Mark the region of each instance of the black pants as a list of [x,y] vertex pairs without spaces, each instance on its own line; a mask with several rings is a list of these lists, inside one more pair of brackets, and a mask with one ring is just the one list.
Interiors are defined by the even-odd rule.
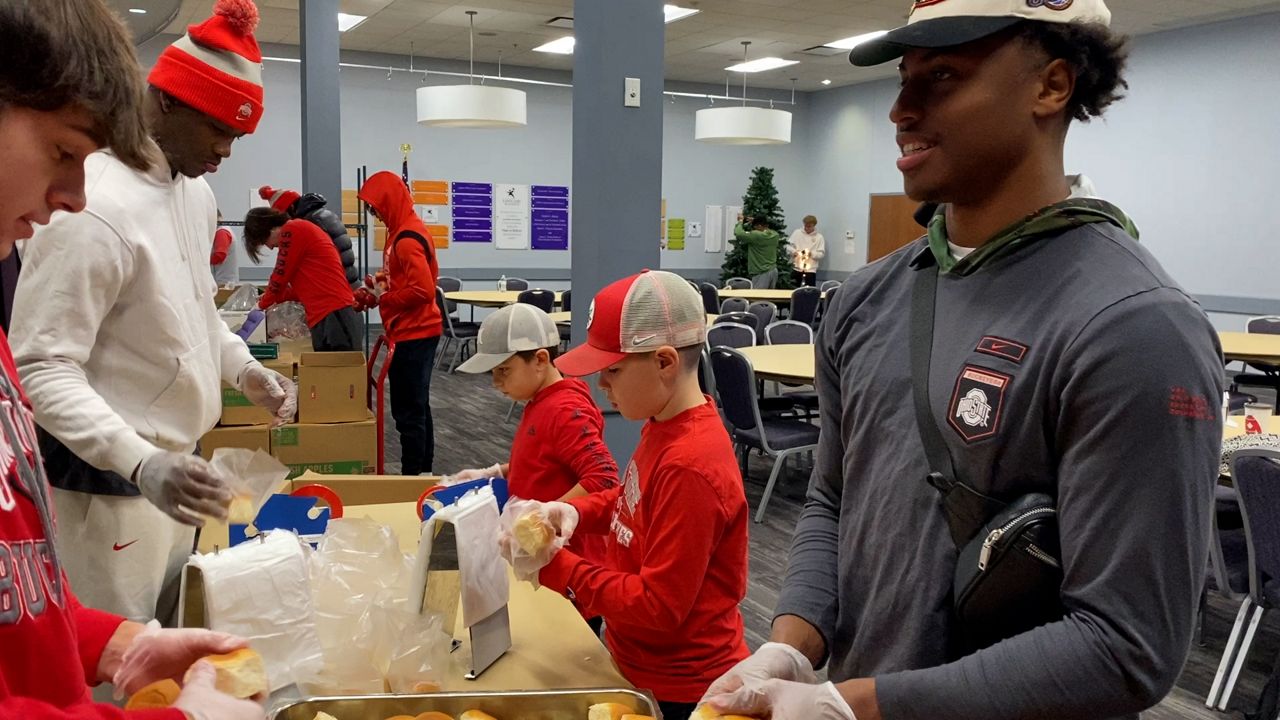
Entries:
[[794,271],[794,276],[797,287],[812,286],[816,286],[816,272],[808,272]]
[[695,703],[683,703],[663,701],[659,700],[658,705],[664,719],[685,720],[693,713],[697,706]]
[[389,372],[391,409],[402,448],[402,475],[418,475],[432,470],[434,454],[434,431],[429,401],[431,374],[439,340],[438,336],[400,342],[396,344]]
[[353,308],[347,307],[335,311],[327,315],[310,329],[313,350],[319,352],[353,351],[362,348],[359,317]]

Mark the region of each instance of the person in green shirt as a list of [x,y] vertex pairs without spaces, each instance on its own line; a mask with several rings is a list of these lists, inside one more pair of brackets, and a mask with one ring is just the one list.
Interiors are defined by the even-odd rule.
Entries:
[[[778,246],[783,239],[780,233],[768,227],[766,220],[762,218],[754,218],[748,223],[744,223],[743,215],[739,214],[739,221],[734,230],[736,239],[744,243],[747,251],[748,273],[751,279],[753,288],[774,289],[778,278],[777,261]],[[749,232],[745,224],[750,224],[752,228]]]

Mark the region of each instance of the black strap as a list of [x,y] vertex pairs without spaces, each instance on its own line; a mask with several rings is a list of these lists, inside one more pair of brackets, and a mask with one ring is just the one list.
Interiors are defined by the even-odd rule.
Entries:
[[416,239],[422,246],[425,254],[431,258],[432,251],[427,240],[423,235],[412,230],[403,230],[398,233],[392,242],[393,246],[400,239],[406,237]]
[[[945,491],[958,477],[941,433],[933,417],[928,396],[928,381],[930,374],[938,269],[936,265],[916,269],[912,292],[910,319],[910,354],[916,419],[920,435],[931,470],[929,482],[940,491]],[[946,487],[938,487],[940,482]]]

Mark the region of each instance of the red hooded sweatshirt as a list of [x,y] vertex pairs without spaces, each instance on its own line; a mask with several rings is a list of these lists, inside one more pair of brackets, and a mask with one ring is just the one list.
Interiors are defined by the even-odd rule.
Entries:
[[[412,196],[401,178],[394,173],[383,171],[371,176],[359,190],[359,197],[375,210],[387,227],[387,245],[384,252],[384,267],[388,274],[388,289],[380,297],[379,308],[386,334],[393,343],[439,336],[442,332],[442,318],[436,302],[436,281],[439,271],[432,238],[414,210]],[[407,232],[418,233],[425,241],[404,234]]]
[[49,487],[38,453],[32,411],[16,380],[17,374],[6,339],[0,333],[0,409],[8,418],[0,423],[0,720],[89,720],[183,720],[184,714],[177,710],[126,711],[110,705],[92,703],[88,688],[96,679],[102,652],[124,618],[82,607],[72,593],[57,558],[53,540],[53,510]]

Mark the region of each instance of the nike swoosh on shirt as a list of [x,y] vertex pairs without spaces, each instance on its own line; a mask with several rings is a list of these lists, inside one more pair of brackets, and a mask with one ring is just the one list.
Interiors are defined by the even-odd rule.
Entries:
[[130,542],[129,542],[122,545],[117,543],[113,545],[113,551],[121,551],[139,541],[135,540]]

